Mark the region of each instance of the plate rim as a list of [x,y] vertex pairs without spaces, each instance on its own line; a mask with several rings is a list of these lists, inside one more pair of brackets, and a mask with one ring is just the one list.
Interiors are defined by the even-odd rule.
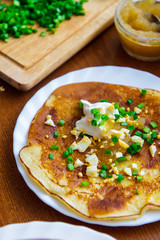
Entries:
[[[50,240],[54,238],[61,238],[61,240],[72,240],[76,239],[74,237],[77,233],[81,233],[84,240],[87,240],[88,237],[92,237],[93,240],[97,240],[101,237],[102,240],[116,240],[114,237],[106,233],[103,233],[85,226],[72,224],[58,221],[53,222],[41,221],[28,221],[30,222],[16,223],[8,224],[2,227],[0,227],[0,238],[3,240],[30,240],[28,239],[33,238],[36,240],[35,238],[44,238]],[[72,228],[72,234],[68,237],[66,239],[66,231],[70,231]],[[4,235],[8,234],[10,238],[4,238]],[[53,232],[54,236],[51,236]]]

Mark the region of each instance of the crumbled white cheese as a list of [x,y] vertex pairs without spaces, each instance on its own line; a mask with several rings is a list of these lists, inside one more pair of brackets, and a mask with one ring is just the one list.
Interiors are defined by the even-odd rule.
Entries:
[[119,177],[115,174],[113,174],[112,177],[113,179],[117,179]]
[[133,169],[137,169],[138,168],[136,163],[132,163],[132,167]]
[[126,118],[124,117],[122,118],[120,118],[116,121],[119,122],[126,122]]
[[120,139],[119,138],[119,142],[118,140],[120,146],[125,149],[126,149],[130,146],[129,145]]
[[88,166],[86,169],[86,175],[90,177],[98,177],[97,168],[97,166],[95,165],[93,166]]
[[113,166],[112,168],[114,173],[118,175],[119,173],[118,168]]
[[76,139],[77,140],[79,136],[80,132],[80,130],[79,132],[76,128],[72,130],[71,133],[73,135],[75,135]]
[[135,114],[140,114],[142,110],[140,108],[136,107],[135,106],[134,111],[137,113]]
[[116,158],[119,158],[123,156],[123,153],[121,152],[116,152]]
[[93,155],[88,155],[85,160],[87,162],[91,165],[93,166],[94,165],[98,165],[98,161],[99,162],[97,155],[96,157],[96,154],[91,154]]
[[78,148],[77,143],[75,141],[69,146],[73,149],[71,150],[77,150]]
[[122,128],[121,131],[123,131],[127,136],[130,132],[131,131],[125,128]]
[[124,139],[125,135],[123,131],[120,130],[120,131],[113,129],[112,131],[112,129],[108,132],[111,133],[112,136],[117,136],[117,138],[122,139]]
[[55,125],[52,119],[51,118],[52,116],[51,115],[47,115],[46,120],[44,124],[54,127],[55,127]]
[[77,144],[79,153],[80,152],[85,152],[86,149],[90,146],[91,142],[91,140],[86,136],[84,136],[81,141],[80,140]]
[[90,154],[94,153],[95,149],[92,149],[87,153]]
[[157,149],[156,150],[156,146],[152,144],[149,148],[150,152],[152,156],[153,158],[155,154]]
[[124,171],[127,175],[132,176],[132,172],[131,168],[126,167],[125,166]]
[[126,156],[125,156],[127,160],[131,160],[131,156],[132,157],[130,154],[126,154]]
[[74,168],[76,168],[80,166],[84,165],[84,164],[81,160],[77,159],[74,164]]
[[142,148],[144,141],[141,137],[137,136],[136,137],[135,135],[131,137],[131,140],[134,142],[138,142],[141,146]]
[[139,175],[144,176],[145,175],[145,171],[143,170],[142,169],[139,173]]

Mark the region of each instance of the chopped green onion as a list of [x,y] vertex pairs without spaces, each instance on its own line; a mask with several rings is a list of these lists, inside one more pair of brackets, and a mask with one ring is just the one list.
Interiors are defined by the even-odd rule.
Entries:
[[[0,39],[1,39],[7,42],[9,37],[12,36],[18,38],[23,34],[31,34],[37,31],[36,29],[33,29],[29,26],[35,24],[36,20],[40,26],[46,29],[52,33],[55,32],[55,27],[56,29],[63,20],[68,20],[74,15],[80,16],[85,14],[83,4],[86,0],[75,1],[73,0],[52,0],[54,1],[46,0],[45,1],[39,0],[13,0],[11,4],[0,4],[0,22],[1,27],[0,32]],[[41,32],[39,36],[44,37],[46,34],[46,32]]]
[[140,104],[136,106],[140,109],[141,109],[145,107],[145,104],[144,103],[140,103]]
[[153,139],[157,137],[157,131],[155,130],[153,130],[151,134],[151,138]]
[[133,102],[133,101],[130,97],[127,101],[127,103],[132,104]]
[[134,125],[129,125],[128,130],[132,131],[136,129],[135,128]]
[[115,122],[116,121],[120,118],[120,114],[114,114],[115,118]]
[[140,131],[136,131],[135,134],[137,136],[141,136],[142,134],[142,132]]
[[21,6],[20,5],[20,1],[16,0],[13,1],[13,5],[15,5],[17,7]]
[[55,34],[57,30],[56,29],[52,29],[51,32],[53,34]]
[[65,121],[64,120],[60,120],[57,124],[61,126],[65,124]]
[[108,174],[108,178],[112,178],[114,176],[112,174]]
[[99,127],[104,125],[106,121],[105,120],[101,120],[98,124]]
[[89,183],[88,181],[83,181],[85,182],[81,182],[81,186],[86,187],[90,184]]
[[6,4],[0,4],[0,11],[2,11],[6,6]]
[[70,156],[68,156],[67,161],[67,163],[72,163],[73,162],[73,158]]
[[152,138],[148,138],[150,139],[147,139],[148,144],[151,144],[149,145],[153,144],[154,140],[153,142]]
[[53,159],[53,154],[49,154],[48,157],[49,159]]
[[142,133],[141,139],[142,138],[144,140],[148,139],[147,138],[147,134],[146,133]]
[[101,169],[104,170],[108,171],[108,167],[107,167],[104,165],[102,165]]
[[73,153],[73,149],[70,147],[68,147],[67,150],[69,154],[72,154]]
[[101,119],[107,121],[109,119],[108,115],[104,114],[102,114],[101,117]]
[[135,111],[131,111],[126,113],[130,116],[134,116],[135,115]]
[[82,132],[78,135],[82,137],[86,135],[87,134]]
[[119,162],[117,161],[115,161],[115,166],[118,165]]
[[96,126],[95,127],[97,126],[97,122],[94,118],[91,122],[92,126]]
[[126,157],[124,156],[120,157],[116,160],[119,162],[123,162],[126,161]]
[[139,195],[139,193],[137,189],[136,190],[135,195]]
[[140,181],[144,180],[143,179],[142,176],[137,176],[137,180]]
[[58,145],[56,145],[52,144],[51,147],[53,150],[59,150],[59,149]]
[[128,126],[127,122],[121,122],[120,125],[123,126]]
[[108,102],[108,100],[106,99],[101,99],[100,102]]
[[126,115],[125,108],[123,107],[119,107],[119,111],[122,116],[125,116]]
[[101,120],[101,115],[99,114],[94,114],[94,118],[99,120],[100,118]]
[[143,128],[143,131],[148,134],[150,132],[150,128],[146,126]]
[[113,143],[119,142],[118,141],[118,140],[117,136],[114,136],[111,138]]
[[140,143],[136,142],[134,142],[134,143],[130,145],[127,149],[127,152],[130,154],[134,154],[140,151],[141,150],[141,146]]
[[63,153],[63,157],[65,158],[69,156],[69,153],[66,149]]
[[121,183],[124,179],[124,176],[120,174],[118,174],[118,178],[116,180]]
[[153,128],[157,128],[158,127],[157,123],[153,121],[153,122],[150,123],[150,124]]
[[99,176],[103,178],[106,178],[107,176],[106,170],[103,170],[103,169],[99,171]]
[[57,131],[54,132],[54,137],[58,137],[59,136],[59,132]]
[[133,117],[134,120],[138,119],[138,115],[136,114],[134,114]]
[[138,169],[133,169],[132,174],[133,175],[137,175],[138,173]]
[[67,164],[67,168],[70,172],[71,171],[74,169],[73,163],[69,163]]
[[78,106],[79,108],[83,108],[83,103],[82,102],[78,102]]
[[98,114],[99,113],[98,108],[93,108],[92,110],[91,108],[91,112],[94,116],[94,114]]
[[41,38],[42,37],[45,37],[46,35],[46,31],[45,33],[44,31],[40,33]]
[[106,148],[106,152],[104,152],[108,155],[112,154],[111,153],[111,151],[107,149]]
[[146,89],[142,89],[140,93],[143,95],[146,95],[147,91]]
[[114,108],[117,109],[119,108],[119,102],[115,102],[117,103],[114,103]]

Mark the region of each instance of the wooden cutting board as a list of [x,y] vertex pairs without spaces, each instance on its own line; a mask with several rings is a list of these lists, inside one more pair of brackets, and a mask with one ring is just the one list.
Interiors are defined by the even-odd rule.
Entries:
[[10,38],[8,44],[0,40],[0,77],[16,88],[25,91],[29,90],[49,74],[71,57],[88,43],[110,25],[112,24],[116,7],[121,0],[90,0],[84,3],[84,6],[86,14],[85,16],[72,17],[72,19],[68,21],[64,21],[57,30],[56,34],[49,34],[48,32],[46,37],[39,37],[41,31],[45,30],[37,25],[38,32],[34,34],[26,36],[21,36],[21,39]]

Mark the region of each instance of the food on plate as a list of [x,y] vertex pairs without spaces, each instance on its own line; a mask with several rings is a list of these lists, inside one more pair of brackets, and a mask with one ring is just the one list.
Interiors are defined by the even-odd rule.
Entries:
[[153,0],[123,0],[119,5],[116,12],[115,21],[116,26],[118,31],[120,35],[121,41],[124,48],[130,55],[142,60],[156,60],[160,59],[160,24],[154,16],[153,18],[153,14],[159,18],[160,18],[160,2]]
[[47,34],[47,30],[48,31],[53,34],[56,32],[56,28],[58,28],[60,23],[65,20],[69,20],[74,15],[76,16],[85,15],[84,9],[83,7],[83,3],[89,1],[87,0],[72,1],[68,0],[43,0],[45,1],[37,0],[32,1],[28,0],[14,0],[12,4],[9,5],[5,3],[0,3],[0,38],[6,42],[8,42],[9,37],[12,36],[19,39],[22,34],[28,35],[37,32],[37,29],[32,28],[33,24],[34,26],[36,20],[41,27],[46,28],[46,31],[41,31],[40,36],[43,37]]
[[20,159],[27,169],[29,174],[50,194],[60,199],[78,213],[93,219],[113,219],[117,220],[127,218],[136,218],[146,211],[147,209],[160,207],[160,120],[160,107],[159,103],[160,97],[160,92],[153,90],[140,89],[131,87],[97,82],[88,82],[67,85],[60,87],[54,91],[36,115],[31,124],[28,135],[28,145],[23,148],[19,154]]

